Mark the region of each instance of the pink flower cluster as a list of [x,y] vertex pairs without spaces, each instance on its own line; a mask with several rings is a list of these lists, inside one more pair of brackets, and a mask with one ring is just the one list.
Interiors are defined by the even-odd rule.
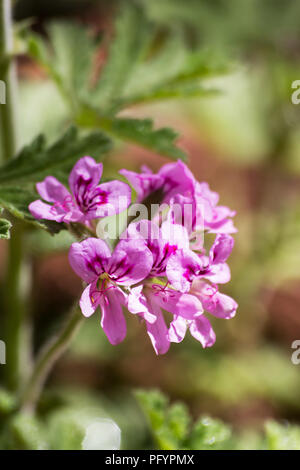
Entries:
[[[215,334],[205,312],[219,318],[230,319],[236,314],[237,304],[233,299],[219,291],[219,285],[230,281],[230,271],[227,261],[235,242],[230,234],[236,232],[231,218],[236,214],[225,206],[218,205],[218,194],[211,191],[207,183],[199,183],[184,163],[178,162],[164,165],[156,175],[144,167],[140,174],[121,169],[121,174],[127,178],[137,195],[137,202],[141,203],[153,193],[159,191],[161,195],[161,202],[170,208],[163,216],[131,223],[121,237],[113,251],[104,240],[94,237],[72,244],[69,254],[70,266],[86,284],[80,300],[80,306],[84,316],[89,317],[100,307],[101,313],[101,325],[112,345],[120,343],[126,337],[126,324],[123,308],[143,320],[156,353],[163,354],[167,352],[171,342],[181,342],[187,331],[205,347],[213,346],[215,339]],[[98,185],[102,172],[102,165],[97,163],[90,157],[83,157],[73,168],[69,180],[70,192],[52,176],[36,186],[40,196],[47,202],[35,201],[30,206],[30,211],[35,217],[54,220],[67,223],[74,222],[90,224],[90,220],[124,211],[131,204],[131,191],[128,185],[119,181],[114,181]],[[202,230],[216,236],[208,252],[204,249],[203,238],[194,243],[195,235]],[[175,206],[183,209],[179,212],[174,210]]]

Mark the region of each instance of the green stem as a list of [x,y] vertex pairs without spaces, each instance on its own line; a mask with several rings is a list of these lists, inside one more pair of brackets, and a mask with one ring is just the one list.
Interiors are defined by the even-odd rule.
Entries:
[[34,412],[37,403],[43,387],[49,373],[54,364],[65,351],[68,347],[75,334],[76,334],[84,318],[78,308],[78,302],[76,302],[76,306],[73,308],[70,316],[60,332],[53,337],[44,347],[38,357],[31,376],[30,376],[26,386],[22,395],[21,404],[22,410],[30,413]]
[[0,78],[5,84],[5,104],[0,105],[1,148],[2,159],[6,160],[13,157],[16,153],[18,149],[17,111],[16,102],[17,101],[16,94],[17,85],[16,68],[15,64],[11,59],[13,52],[13,38],[12,29],[11,6],[11,0],[0,0]]
[[[12,234],[12,238],[8,246],[8,255],[6,277],[4,283],[4,293],[3,298],[5,315],[4,322],[4,338],[7,348],[7,364],[3,371],[8,388],[14,390],[18,388],[20,375],[20,351],[21,329],[23,314],[23,310],[22,287],[21,289],[23,258],[22,248],[23,242],[23,229],[22,224],[15,222]],[[17,88],[16,67],[14,63],[11,59],[13,54],[13,33],[11,7],[11,0],[0,0],[0,79],[5,83],[5,104],[0,105],[0,155],[4,161],[9,159],[15,156],[19,146],[18,139],[17,112],[16,101]]]

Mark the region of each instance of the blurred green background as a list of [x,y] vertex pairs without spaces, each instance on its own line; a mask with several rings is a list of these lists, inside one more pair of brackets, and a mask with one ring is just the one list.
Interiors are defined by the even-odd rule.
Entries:
[[[267,419],[300,423],[300,367],[291,362],[291,343],[300,337],[300,107],[291,103],[292,82],[300,78],[300,2],[273,0],[140,0],[139,4],[158,29],[158,44],[169,34],[183,37],[191,51],[199,51],[225,66],[226,72],[209,79],[209,84],[220,92],[206,97],[190,96],[131,106],[126,112],[131,117],[151,116],[156,124],[175,128],[180,134],[179,145],[188,152],[190,166],[199,181],[208,181],[212,189],[219,192],[221,202],[236,210],[235,224],[238,229],[235,248],[230,260],[233,280],[223,289],[239,303],[237,317],[229,321],[214,320],[217,341],[213,348],[205,350],[194,340],[188,337],[179,345],[174,344],[166,356],[156,357],[142,324],[128,316],[128,334],[124,343],[115,347],[110,345],[100,327],[99,314],[87,320],[68,353],[61,359],[51,374],[40,408],[41,417],[58,404],[70,413],[79,407],[97,407],[117,422],[123,431],[123,447],[130,449],[152,447],[149,428],[131,390],[159,388],[171,399],[184,401],[194,419],[204,414],[219,418],[230,424],[241,437],[241,447],[249,448],[257,446],[256,433],[261,431]],[[65,233],[53,238],[45,234],[37,240],[33,233],[31,243],[35,247],[34,280],[34,343],[37,350],[81,290],[80,282],[72,273],[62,248],[68,241]],[[28,144],[38,132],[43,132],[53,140],[68,120],[68,111],[57,90],[38,65],[24,55],[19,59],[21,129],[23,142]],[[44,35],[49,21],[63,20],[84,25],[96,34],[110,33],[118,1],[20,0],[15,3],[15,18],[20,27],[27,21],[36,33]],[[120,142],[105,165],[105,177],[113,176],[123,167],[135,170],[145,163],[156,170],[167,160],[158,155]],[[172,51],[159,66],[167,72],[176,62],[181,52],[175,41]],[[59,420],[53,411],[51,418],[55,425]],[[5,242],[1,246],[1,256],[5,256]],[[150,69],[147,81],[154,80]]]

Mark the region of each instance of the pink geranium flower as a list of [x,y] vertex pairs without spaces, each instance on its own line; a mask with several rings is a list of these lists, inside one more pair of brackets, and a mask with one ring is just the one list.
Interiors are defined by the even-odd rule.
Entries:
[[88,284],[81,297],[80,306],[84,316],[89,317],[100,307],[102,312],[101,325],[111,343],[116,345],[126,337],[126,323],[122,310],[127,304],[127,294],[124,289],[141,281],[149,275],[153,262],[152,254],[141,240],[126,241],[122,239],[112,253],[107,244],[102,240],[95,238],[89,238],[79,243],[73,243],[70,248],[69,257],[70,265],[79,277]]
[[43,182],[37,183],[36,187],[39,194],[44,201],[36,200],[29,205],[29,209],[32,215],[38,219],[45,219],[68,223],[77,222],[88,224],[93,219],[116,214],[123,211],[129,206],[131,199],[131,191],[129,186],[125,183],[117,180],[99,184],[103,171],[103,167],[102,163],[98,163],[92,158],[87,156],[82,158],[76,163],[71,172],[69,178],[69,183],[70,191],[53,176],[46,177]]
[[143,165],[141,173],[137,173],[123,169],[119,172],[126,177],[137,193],[137,202],[141,202],[147,198],[151,193],[158,190],[162,190],[162,203],[170,204],[172,211],[172,206],[179,206],[181,209],[179,216],[174,210],[173,217],[173,222],[184,225],[188,230],[191,236],[194,232],[206,230],[212,233],[234,233],[237,231],[231,219],[236,213],[225,206],[218,206],[219,196],[216,192],[211,191],[207,182],[198,182],[189,169],[180,159],[178,162],[167,164],[162,167],[156,175],[151,170]]
[[230,270],[226,262],[232,250],[234,244],[234,240],[229,234],[218,234],[213,245],[210,250],[209,256],[198,254],[189,249],[184,249],[178,250],[176,254],[169,259],[167,264],[166,271],[167,277],[172,286],[182,292],[186,292],[190,290],[193,280],[197,278],[199,279],[206,278],[211,282],[217,284],[227,283],[230,279]]
[[183,193],[191,191],[194,191],[194,184],[195,180],[193,175],[187,166],[179,159],[177,162],[164,165],[156,175],[148,167],[144,166],[142,168],[142,173],[138,173],[123,169],[119,173],[127,178],[127,179],[134,188],[137,194],[137,202],[141,202],[149,196],[153,192],[159,189],[161,189],[163,193],[163,202],[169,202],[174,195],[178,193]]
[[166,276],[166,268],[168,261],[172,255],[182,248],[188,249],[189,245],[189,239],[187,231],[182,225],[172,224],[166,221],[160,227],[155,223],[149,220],[143,220],[136,223],[131,223],[121,238],[128,239],[142,239],[153,255],[153,265],[149,276]]

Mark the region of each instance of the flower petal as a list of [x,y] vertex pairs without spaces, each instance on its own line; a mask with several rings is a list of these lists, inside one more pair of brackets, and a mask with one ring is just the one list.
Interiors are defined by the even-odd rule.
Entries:
[[82,313],[85,317],[89,317],[94,314],[94,313],[97,308],[98,304],[92,301],[91,291],[93,290],[93,284],[89,284],[84,290],[83,292],[79,303]]
[[187,323],[185,319],[179,316],[175,316],[173,321],[170,324],[169,330],[168,333],[168,338],[170,342],[178,343],[182,341],[184,339],[187,329]]
[[204,277],[211,281],[212,283],[219,284],[224,284],[230,281],[231,277],[230,269],[228,265],[225,263],[221,263],[223,264],[214,264],[210,266],[209,271]]
[[228,234],[218,234],[215,239],[210,251],[210,262],[216,264],[224,263],[228,258],[230,255],[234,245],[234,241],[233,237]]
[[156,316],[149,311],[149,305],[147,300],[143,292],[143,285],[131,289],[130,293],[128,296],[128,302],[127,307],[130,313],[141,315],[140,316],[144,319],[153,324],[156,320]]
[[166,267],[166,273],[169,281],[174,288],[182,292],[188,292],[190,288],[191,283],[197,272],[201,269],[202,265],[201,260],[195,253],[190,250],[178,250],[169,260]]
[[160,309],[156,303],[152,303],[150,299],[150,305],[151,311],[156,317],[156,321],[153,323],[146,322],[147,332],[150,338],[155,351],[157,355],[164,354],[168,351],[170,346],[170,342],[168,338],[168,330],[162,313]]
[[137,203],[141,202],[149,196],[149,194],[159,189],[163,185],[164,179],[158,175],[154,174],[147,170],[141,173],[141,174],[123,169],[118,172],[125,177],[133,187],[137,193],[137,197],[136,201]]
[[90,283],[96,279],[102,274],[107,271],[108,261],[111,257],[111,253],[109,248],[103,240],[95,238],[89,238],[79,243],[72,243],[69,253],[69,261],[72,268],[78,276],[82,278],[86,282]]
[[61,208],[53,206],[43,202],[40,200],[36,200],[29,204],[28,208],[33,217],[37,219],[41,219],[52,220],[60,223],[64,221],[65,213]]
[[215,343],[216,337],[211,325],[209,321],[206,317],[202,315],[202,316],[191,322],[190,329],[192,336],[202,344],[203,348],[210,347]]
[[100,297],[99,304],[101,308],[102,314],[101,321],[101,325],[107,337],[111,344],[116,345],[123,341],[126,335],[126,322],[123,313],[122,309],[122,305],[126,306],[126,297],[124,293],[118,288],[111,288],[113,289],[108,289],[106,293]]
[[174,246],[174,248],[179,249],[188,249],[189,245],[189,236],[187,230],[184,226],[177,224],[172,223],[168,221],[162,222],[161,231],[161,236],[164,241],[170,245]]
[[43,199],[48,202],[57,202],[64,203],[68,199],[72,201],[71,195],[64,185],[58,181],[55,177],[50,176],[45,178],[42,182],[37,183],[36,186],[37,191],[42,198]]
[[110,260],[108,268],[108,272],[111,278],[118,283],[129,286],[141,281],[147,277],[152,267],[153,259],[151,252],[146,246],[143,240],[121,240],[115,249]]
[[222,223],[215,224],[209,223],[211,224],[205,223],[205,227],[208,229],[208,233],[219,233],[228,234],[237,233],[238,231],[233,222],[231,219],[228,219],[221,222]]
[[219,318],[229,319],[235,316],[238,305],[235,300],[228,296],[219,292],[216,286],[213,286],[202,281],[196,278],[192,285],[192,293],[199,298],[202,304],[204,309],[211,314]]
[[198,298],[193,295],[181,293],[171,289],[167,289],[165,290],[161,289],[151,294],[154,302],[159,305],[159,307],[173,314],[174,315],[183,317],[187,319],[192,319],[202,314],[203,312],[203,308],[201,303]]
[[235,316],[238,305],[231,297],[221,293],[217,292],[212,299],[207,301],[203,301],[203,305],[205,309],[211,314],[219,318],[230,319]]
[[72,170],[69,177],[69,185],[72,192],[76,198],[81,195],[82,191],[86,188],[90,189],[96,186],[99,182],[101,178],[103,170],[103,163],[97,163],[91,156],[86,156],[77,161]]
[[165,193],[165,197],[164,202],[168,202],[172,197],[179,193],[183,193],[187,191],[194,192],[195,188],[195,179],[192,173],[186,165],[179,159],[177,162],[164,165],[160,170],[158,175],[164,178],[164,184],[163,188]]
[[217,192],[212,191],[209,186],[208,183],[204,182],[197,182],[196,185],[196,195],[200,197],[204,198],[209,202],[212,207],[216,206],[219,200],[219,196]]
[[86,214],[89,219],[111,216],[122,212],[127,209],[131,202],[131,190],[128,184],[115,180],[100,185],[92,191],[86,210]]

